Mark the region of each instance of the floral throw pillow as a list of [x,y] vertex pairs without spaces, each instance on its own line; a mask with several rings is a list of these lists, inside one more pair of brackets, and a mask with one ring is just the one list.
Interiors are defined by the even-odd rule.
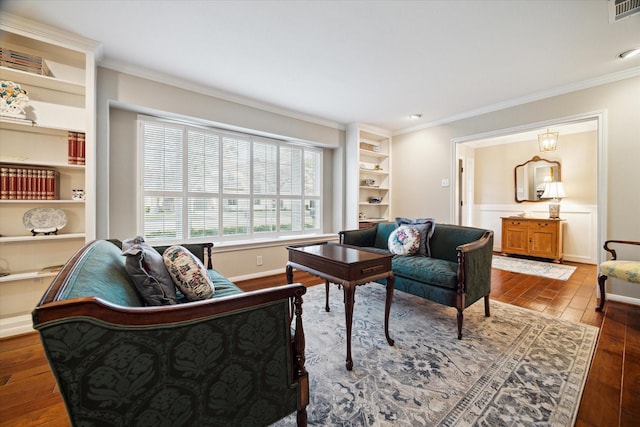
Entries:
[[404,256],[413,255],[418,251],[420,243],[420,232],[414,227],[403,225],[394,230],[389,237],[388,244],[389,251],[394,254]]
[[175,245],[166,249],[163,255],[164,263],[176,286],[184,296],[187,301],[195,301],[208,299],[212,297],[214,293],[214,286],[207,273],[207,270],[199,259],[184,247]]
[[395,219],[398,226],[405,225],[409,225],[417,229],[420,234],[420,245],[417,254],[421,256],[431,257],[430,246],[430,238],[432,237],[435,230],[435,220],[432,218],[423,218],[411,219],[399,217]]

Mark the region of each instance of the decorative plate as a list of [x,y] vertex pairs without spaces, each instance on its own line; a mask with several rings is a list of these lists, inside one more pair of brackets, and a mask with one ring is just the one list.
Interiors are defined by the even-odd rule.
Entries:
[[0,81],[0,115],[23,119],[26,118],[25,109],[28,103],[29,99],[26,94],[27,92],[14,82],[8,81]]
[[57,231],[65,227],[67,223],[67,216],[63,210],[55,208],[35,208],[27,211],[23,217],[23,225],[35,235],[38,233],[51,234],[57,234]]

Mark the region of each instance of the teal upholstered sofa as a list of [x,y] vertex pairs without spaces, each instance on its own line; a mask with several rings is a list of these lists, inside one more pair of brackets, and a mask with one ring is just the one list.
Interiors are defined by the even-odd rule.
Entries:
[[147,425],[196,426],[266,426],[296,411],[298,425],[306,425],[306,407],[308,403],[308,379],[305,367],[302,297],[306,290],[300,283],[245,293],[213,269],[211,263],[211,245],[184,245],[208,266],[208,273],[215,285],[214,299],[163,306],[144,305],[125,269],[125,261],[117,244],[105,240],[88,243],[67,262],[33,312],[33,324],[38,331],[73,425],[94,426],[100,425],[119,426]]
[[[458,339],[462,338],[463,312],[465,308],[484,297],[486,317],[490,316],[489,301],[489,294],[491,290],[491,266],[493,246],[493,231],[476,228],[442,224],[436,224],[433,234],[429,241],[431,256],[403,256],[395,255],[392,260],[392,268],[395,278],[395,289],[421,297],[440,304],[457,308],[457,319]],[[377,251],[388,252],[388,238],[397,227],[396,223],[384,222],[367,229],[343,231],[339,233],[341,243],[367,248]]]

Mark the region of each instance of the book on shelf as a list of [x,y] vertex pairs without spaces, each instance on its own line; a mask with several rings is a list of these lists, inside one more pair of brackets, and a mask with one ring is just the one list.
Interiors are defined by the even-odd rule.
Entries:
[[57,199],[57,187],[58,173],[54,170],[50,169],[23,167],[17,167],[9,165],[0,165],[0,199],[5,200],[53,200]]
[[77,151],[76,156],[77,164],[80,165],[85,165],[85,133],[81,132],[77,133]]
[[35,74],[53,77],[52,73],[48,67],[46,62],[42,57],[31,55],[8,49],[4,47],[0,46],[0,66],[1,66]]
[[76,164],[77,160],[77,133],[75,132],[69,131],[68,134],[68,163],[71,164]]
[[85,133],[69,131],[68,134],[68,163],[76,165],[85,165],[85,142],[86,138]]

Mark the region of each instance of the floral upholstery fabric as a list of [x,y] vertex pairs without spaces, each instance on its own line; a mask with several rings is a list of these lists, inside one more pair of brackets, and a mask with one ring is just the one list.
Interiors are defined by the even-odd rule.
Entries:
[[388,239],[388,247],[390,252],[394,254],[403,256],[408,255],[413,255],[418,251],[420,243],[420,234],[418,230],[410,226],[404,226],[399,227],[391,233]]
[[57,379],[74,425],[93,426],[162,426],[247,426],[268,425],[295,411],[297,403],[297,385],[291,385],[291,366],[287,352],[290,344],[289,303],[285,300],[220,318],[212,317],[195,323],[177,324],[151,328],[141,328],[118,326],[87,318],[72,318],[39,326],[46,353]]
[[601,274],[611,278],[615,278],[632,283],[640,283],[640,261],[610,260],[612,261],[606,261],[600,264],[600,270]]

